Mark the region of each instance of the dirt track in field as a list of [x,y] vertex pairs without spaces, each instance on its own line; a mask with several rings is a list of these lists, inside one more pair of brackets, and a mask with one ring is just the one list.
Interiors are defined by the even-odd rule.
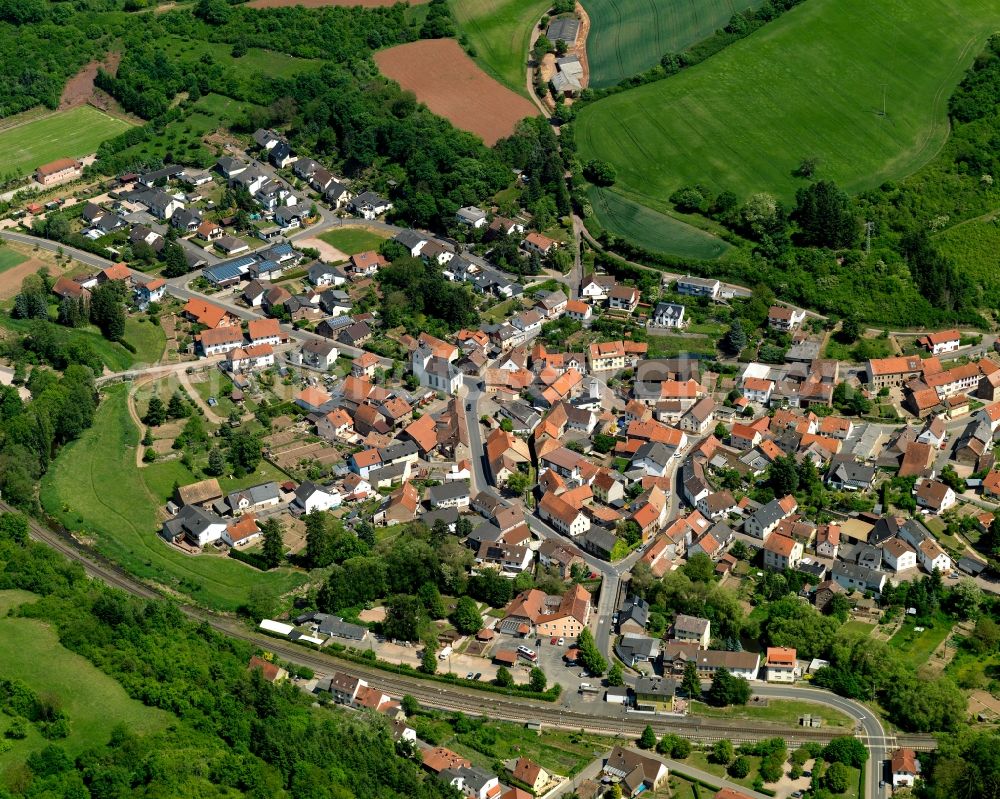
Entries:
[[[383,7],[393,5],[400,0],[251,0],[246,6],[253,8],[267,8],[301,6],[308,8],[315,8],[333,6],[356,7]],[[408,0],[412,5],[418,5],[428,0]]]
[[107,54],[103,61],[92,61],[86,65],[74,76],[67,81],[61,96],[59,108],[63,110],[86,104],[94,97],[95,91],[94,81],[99,67],[103,67],[108,73],[115,74],[121,59],[121,53],[112,52]]
[[424,103],[435,113],[448,119],[457,127],[479,135],[491,147],[498,139],[510,135],[521,118],[536,116],[536,108],[529,100],[504,87],[483,72],[453,38],[417,41],[377,52],[375,60],[383,74],[398,82],[403,88],[414,92],[418,100]]

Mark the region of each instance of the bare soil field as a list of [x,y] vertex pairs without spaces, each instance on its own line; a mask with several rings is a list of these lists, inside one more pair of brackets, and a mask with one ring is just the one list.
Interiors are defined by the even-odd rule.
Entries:
[[333,264],[346,262],[349,256],[316,236],[297,240],[297,244],[301,247],[313,248],[319,252],[319,257],[323,262]]
[[[399,0],[253,0],[246,5],[252,8],[267,8],[301,6],[308,8],[315,8],[333,6],[358,7],[383,7],[392,5]],[[408,0],[412,5],[418,5],[428,0]]]
[[484,73],[453,38],[417,41],[377,52],[374,57],[381,71],[406,89],[414,92],[418,100],[424,103],[435,113],[448,119],[457,127],[479,135],[488,146],[495,144],[498,139],[510,135],[520,119],[536,115],[536,108],[529,100],[506,88]]
[[63,110],[85,104],[91,100],[96,92],[94,83],[99,67],[103,67],[108,73],[115,74],[121,59],[121,54],[117,52],[111,52],[101,61],[94,60],[87,64],[74,76],[68,80],[64,88],[60,101],[59,109]]
[[43,267],[47,267],[53,282],[60,276],[74,271],[81,265],[77,262],[57,260],[54,253],[42,250],[36,251],[30,246],[15,242],[8,242],[5,246],[27,257],[27,260],[7,269],[0,273],[0,301],[8,299],[14,296],[20,291],[21,283],[26,276],[34,273]]

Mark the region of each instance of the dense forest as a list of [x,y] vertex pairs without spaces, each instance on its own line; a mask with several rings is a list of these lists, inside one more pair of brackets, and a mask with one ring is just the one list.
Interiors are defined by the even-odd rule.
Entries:
[[[416,799],[453,796],[449,787],[422,774],[414,762],[398,755],[383,719],[370,715],[334,713],[313,707],[311,699],[290,683],[274,686],[246,667],[253,649],[186,620],[175,604],[165,601],[143,601],[91,582],[80,569],[44,546],[27,541],[25,520],[0,515],[0,589],[21,588],[43,595],[36,603],[21,607],[20,614],[55,625],[62,644],[122,683],[130,696],[177,717],[163,732],[140,737],[120,724],[108,740],[96,740],[73,761],[65,754],[56,735],[0,786],[0,796],[102,798],[167,796],[206,797],[243,795],[271,799],[329,799],[406,797]],[[16,710],[8,701],[2,709],[9,715]]]

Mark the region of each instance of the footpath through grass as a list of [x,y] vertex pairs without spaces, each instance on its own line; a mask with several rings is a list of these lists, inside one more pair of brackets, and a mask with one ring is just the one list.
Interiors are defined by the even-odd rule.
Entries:
[[590,69],[590,86],[598,88],[614,85],[657,64],[665,53],[679,53],[714,34],[716,30],[725,27],[733,15],[761,5],[761,0],[617,0],[588,0],[586,7],[592,25],[587,42],[587,53]]
[[526,62],[531,33],[543,14],[550,8],[550,0],[453,0],[452,8],[460,28],[467,36],[477,63],[489,74],[516,92],[526,96]]
[[8,128],[0,132],[0,150],[3,154],[4,170],[26,175],[40,165],[65,157],[77,158],[94,153],[103,141],[116,135],[131,127],[127,122],[104,113],[90,106],[82,106],[72,109],[61,111]]
[[[123,687],[84,658],[63,647],[53,629],[41,621],[30,619],[0,617],[0,676],[21,680],[42,697],[54,697],[69,719],[70,735],[56,742],[72,759],[89,747],[108,742],[113,726],[123,723],[134,733],[145,734],[166,728],[171,717],[163,711],[147,707],[128,697]],[[12,748],[0,754],[0,771],[24,761],[28,754],[41,749],[48,744],[33,724],[29,724],[27,738],[10,741]],[[0,611],[5,613],[8,609],[32,601],[36,596],[24,591],[0,591]],[[0,715],[0,732],[12,722],[9,716]]]
[[304,573],[288,569],[261,572],[235,560],[215,555],[188,556],[168,546],[159,536],[160,520],[158,513],[161,498],[152,495],[134,461],[139,435],[127,411],[127,385],[109,388],[96,414],[94,425],[77,441],[66,446],[42,482],[40,496],[44,509],[67,528],[93,538],[98,550],[137,576],[153,580],[215,609],[234,611],[247,600],[251,586],[261,585],[281,595],[306,581]]
[[576,125],[581,161],[599,157],[614,164],[622,191],[654,207],[679,187],[701,183],[716,192],[731,190],[742,200],[757,192],[770,192],[787,201],[804,182],[792,175],[805,157],[818,158],[817,178],[832,179],[847,191],[857,191],[908,175],[934,157],[948,135],[947,103],[950,95],[988,37],[1000,27],[1000,5],[990,0],[888,0],[875,4],[864,0],[809,0],[704,62],[674,76],[600,100],[580,110]]
[[591,186],[587,192],[599,224],[607,231],[654,252],[659,252],[680,257],[708,260],[719,258],[733,248],[726,241],[680,220],[646,207],[612,190]]

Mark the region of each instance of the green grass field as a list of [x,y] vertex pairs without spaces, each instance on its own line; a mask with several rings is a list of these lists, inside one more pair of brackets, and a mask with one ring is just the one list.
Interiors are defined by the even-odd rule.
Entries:
[[665,53],[679,53],[724,27],[735,13],[761,5],[761,0],[664,0],[588,0],[586,8],[592,23],[587,43],[587,53],[590,69],[590,86],[598,88],[614,85],[657,64]]
[[975,219],[952,227],[935,236],[934,240],[942,254],[952,258],[963,273],[968,276],[973,285],[981,286],[983,294],[979,305],[993,307],[1000,305],[1000,275],[997,270],[996,252],[1000,252],[1000,215],[993,215],[984,219]]
[[10,269],[27,260],[27,256],[20,253],[10,248],[0,245],[0,273]]
[[186,40],[178,36],[165,36],[158,39],[156,43],[167,50],[171,55],[191,61],[197,60],[208,53],[218,63],[226,67],[236,67],[239,72],[249,76],[254,73],[280,78],[287,78],[302,72],[317,71],[323,67],[323,60],[300,58],[279,52],[257,48],[249,48],[245,54],[239,58],[233,58],[232,53],[233,48],[231,44],[192,40]]
[[4,153],[4,170],[27,175],[38,166],[63,157],[81,157],[94,153],[102,142],[126,130],[130,125],[124,121],[108,115],[90,106],[83,106],[76,108],[52,113],[20,125],[9,126],[0,133],[0,152]]
[[875,625],[866,623],[859,621],[852,620],[843,624],[838,632],[844,635],[854,636],[867,638],[875,628]]
[[[130,368],[135,364],[150,364],[158,362],[162,356],[166,342],[165,335],[161,327],[129,317],[126,321],[126,340],[136,347],[136,353],[132,353],[119,343],[109,341],[93,326],[73,329],[53,324],[53,330],[57,336],[67,342],[81,340],[87,342],[107,367],[113,371],[122,371]],[[19,332],[26,332],[30,327],[30,320],[11,319],[7,314],[0,314],[0,326]]]
[[[122,686],[87,660],[62,646],[52,628],[37,619],[0,618],[0,674],[7,678],[21,680],[41,696],[55,696],[70,721],[70,736],[57,742],[72,758],[91,747],[106,743],[114,726],[122,722],[137,734],[151,733],[164,728],[171,722],[167,713],[148,707],[128,697]],[[10,742],[13,747],[0,755],[0,770],[24,761],[27,755],[42,748],[48,743],[34,725],[28,725],[28,737]],[[0,591],[0,611],[34,600],[34,595],[23,591]],[[6,729],[11,718],[0,715],[0,730]]]
[[453,0],[452,8],[460,28],[467,36],[478,63],[486,72],[513,90],[526,96],[525,78],[527,53],[533,28],[550,7],[550,0]]
[[352,255],[362,252],[379,249],[386,237],[373,231],[358,227],[348,227],[339,229],[327,231],[319,235],[319,238],[347,255]]
[[681,257],[709,260],[719,258],[733,248],[727,242],[680,220],[646,207],[623,196],[617,192],[591,185],[587,192],[599,224],[606,230],[654,252],[660,252]]
[[[865,0],[810,0],[704,62],[673,77],[608,97],[581,110],[576,125],[581,161],[599,157],[612,163],[617,170],[619,190],[651,207],[660,209],[676,188],[701,182],[716,191],[731,190],[743,199],[762,190],[788,200],[804,182],[791,175],[805,157],[819,158],[817,177],[834,180],[843,188],[852,192],[905,176],[933,158],[948,135],[947,100],[968,66],[1000,23],[1000,6],[987,0],[889,0],[875,5]],[[887,114],[882,117],[883,95]]]
[[694,337],[671,335],[648,335],[649,358],[676,357],[684,353],[714,357],[716,353],[716,344],[717,338]]
[[125,386],[116,386],[108,391],[99,408],[92,428],[64,449],[42,482],[40,497],[45,510],[70,530],[82,531],[95,539],[98,550],[138,576],[156,581],[214,608],[232,611],[246,600],[252,585],[264,585],[282,595],[305,581],[304,573],[283,569],[262,573],[232,559],[211,555],[189,556],[167,546],[157,534],[161,524],[156,513],[162,497],[152,495],[135,464],[135,448],[138,442],[138,433],[128,414]]
[[133,364],[154,364],[159,362],[163,355],[166,344],[166,337],[162,327],[158,324],[154,324],[146,317],[129,317],[126,321],[126,341],[136,348],[133,358]]

